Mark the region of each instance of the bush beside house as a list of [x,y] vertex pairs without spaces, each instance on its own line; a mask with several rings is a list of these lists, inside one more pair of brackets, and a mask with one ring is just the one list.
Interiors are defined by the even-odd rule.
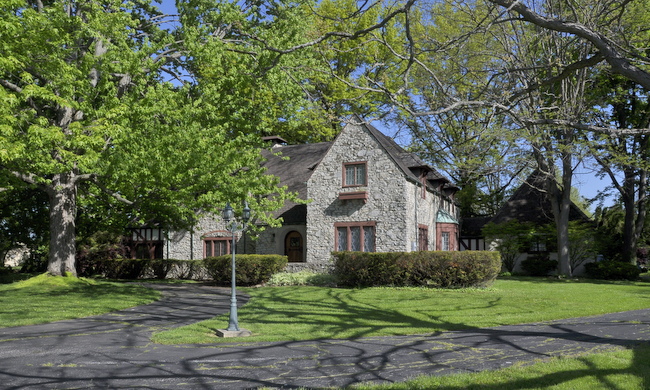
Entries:
[[[231,255],[227,255],[199,260],[153,259],[94,259],[84,263],[82,276],[100,275],[113,279],[131,279],[148,278],[165,279],[169,277],[181,279],[204,280],[213,279],[218,285],[229,285],[231,281]],[[283,270],[288,262],[286,256],[272,255],[236,255],[236,282],[240,285],[255,285],[264,283],[274,274]]]
[[352,287],[383,286],[424,286],[444,288],[458,288],[488,285],[495,279],[501,268],[501,260],[498,252],[482,251],[465,251],[461,252],[445,251],[421,251],[419,252],[400,252],[378,253],[356,252],[334,252],[335,273],[340,285]]

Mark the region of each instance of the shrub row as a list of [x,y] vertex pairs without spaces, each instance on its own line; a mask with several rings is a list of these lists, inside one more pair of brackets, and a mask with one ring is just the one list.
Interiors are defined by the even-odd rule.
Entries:
[[551,260],[548,255],[538,255],[534,256],[531,256],[521,262],[521,267],[523,271],[527,274],[531,276],[546,276],[553,271],[557,270],[558,264],[558,260]]
[[[286,266],[288,261],[286,256],[276,255],[236,255],[236,284],[250,286],[264,283],[269,280],[272,275],[283,270]],[[231,275],[232,271],[231,262],[232,258],[230,254],[225,256],[210,257],[203,260],[206,270],[212,279],[218,284],[223,285],[227,285],[231,283]]]
[[[99,259],[83,262],[78,269],[78,273],[83,276],[101,275],[113,279],[136,279],[148,277],[159,279],[164,279],[170,276],[180,279],[203,279],[207,276],[220,285],[229,285],[231,281],[231,255],[212,257],[201,260],[149,259]],[[266,282],[271,275],[284,269],[287,263],[287,256],[271,255],[236,255],[236,281],[238,285],[254,285]]]
[[421,252],[400,252],[378,253],[352,252],[334,252],[335,266],[334,270],[340,285],[353,287],[372,286],[425,286],[445,288],[460,288],[477,286],[486,286],[495,279],[501,268],[501,262],[499,253],[490,251],[464,251],[460,252],[446,251],[423,251]]
[[635,280],[639,278],[641,271],[636,265],[626,262],[612,260],[606,261],[596,262],[585,264],[585,270],[588,276],[595,279],[616,280]]

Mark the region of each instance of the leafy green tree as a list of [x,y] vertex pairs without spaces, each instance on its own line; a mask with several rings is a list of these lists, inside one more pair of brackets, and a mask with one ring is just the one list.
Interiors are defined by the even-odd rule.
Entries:
[[487,242],[491,243],[500,253],[504,269],[508,272],[513,272],[517,264],[517,259],[521,254],[526,252],[530,241],[536,232],[535,226],[528,222],[521,222],[514,219],[509,221],[497,224],[493,223],[489,223],[485,225],[482,232]]
[[4,189],[31,186],[48,194],[50,245],[48,272],[55,275],[75,274],[75,240],[78,209],[101,210],[100,204],[121,207],[124,212],[111,215],[137,224],[157,220],[169,228],[191,227],[199,213],[217,210],[229,201],[235,204],[247,199],[259,219],[270,221],[267,212],[280,206],[287,195],[274,178],[264,175],[259,163],[260,136],[284,129],[286,135],[296,129],[306,106],[298,51],[281,52],[277,48],[298,46],[310,37],[303,5],[281,2],[258,4],[248,8],[229,2],[195,1],[178,3],[180,19],[166,30],[160,27],[167,19],[149,3],[109,0],[53,1],[49,2],[8,0],[0,8],[0,148],[0,186]]
[[5,256],[9,250],[24,247],[33,252],[46,245],[49,239],[49,231],[47,217],[48,200],[46,194],[34,188],[27,187],[0,192],[0,266],[4,265]]

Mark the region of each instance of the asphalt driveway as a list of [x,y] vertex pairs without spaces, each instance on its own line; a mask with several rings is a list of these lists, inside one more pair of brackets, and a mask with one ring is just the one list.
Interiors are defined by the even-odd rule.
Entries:
[[[519,363],[556,356],[629,347],[639,343],[650,343],[650,309],[559,321],[415,336],[365,338],[354,340],[325,340],[252,344],[184,345],[168,346],[151,343],[149,337],[152,332],[196,322],[228,311],[230,290],[216,287],[191,285],[154,285],[164,293],[164,298],[155,303],[104,315],[40,325],[0,329],[0,387],[4,389],[77,389],[81,388],[134,389],[246,389],[262,387],[290,389],[304,387],[308,388],[341,387],[362,381],[390,382],[401,381],[420,375],[439,375],[495,369]],[[239,304],[245,303],[246,297],[238,297]]]

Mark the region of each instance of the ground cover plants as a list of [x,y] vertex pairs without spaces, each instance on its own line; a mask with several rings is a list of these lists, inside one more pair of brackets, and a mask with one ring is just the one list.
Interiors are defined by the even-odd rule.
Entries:
[[[543,321],[646,308],[650,308],[649,282],[645,281],[631,282],[613,282],[571,279],[531,278],[507,278],[497,280],[492,287],[448,290],[424,288],[383,288],[379,287],[356,289],[304,286],[272,287],[241,289],[252,297],[238,312],[240,326],[252,331],[254,335],[242,342],[298,340],[329,338],[354,338],[374,336],[420,334],[429,334],[437,332]],[[224,327],[228,322],[228,313],[216,318],[153,335],[153,341],[166,344],[183,343],[212,343],[228,341],[214,336],[216,330]]]
[[56,277],[45,274],[8,284],[0,284],[0,327],[29,325],[82,317],[104,313],[149,303],[159,299],[160,293],[154,290],[139,285],[71,277]]

